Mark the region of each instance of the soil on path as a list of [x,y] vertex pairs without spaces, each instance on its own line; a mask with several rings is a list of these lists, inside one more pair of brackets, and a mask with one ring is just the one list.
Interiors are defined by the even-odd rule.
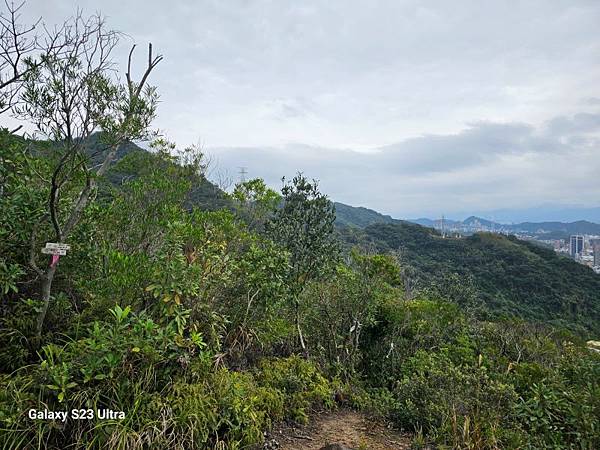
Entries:
[[336,412],[321,414],[314,417],[309,425],[297,427],[283,425],[274,429],[267,438],[267,442],[276,442],[277,448],[284,450],[317,450],[329,444],[342,444],[351,449],[388,450],[399,450],[410,449],[410,437],[399,433],[388,428],[382,423],[375,421],[364,415],[354,411],[341,410]]

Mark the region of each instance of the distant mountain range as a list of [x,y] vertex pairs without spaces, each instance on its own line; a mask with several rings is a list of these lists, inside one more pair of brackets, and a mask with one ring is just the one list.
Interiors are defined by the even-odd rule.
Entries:
[[[491,231],[509,234],[519,234],[531,236],[540,239],[561,239],[567,236],[575,234],[600,235],[600,224],[582,220],[567,223],[554,221],[540,222],[526,222],[515,224],[503,224],[477,217],[473,216],[461,221],[444,220],[444,228],[449,231],[456,231],[464,233],[470,233],[480,231]],[[435,221],[423,218],[410,221],[414,223],[433,228],[440,229],[442,225],[440,220]]]
[[[580,220],[568,223],[556,221],[536,222],[524,222],[516,224],[504,224],[474,216],[470,216],[463,221],[445,219],[443,225],[445,230],[469,234],[479,231],[491,231],[509,234],[520,234],[542,239],[563,239],[573,234],[600,235],[600,224],[584,220]],[[435,220],[424,218],[402,221],[367,208],[350,206],[336,201],[335,205],[338,225],[362,228],[373,224],[384,223],[401,223],[410,222],[431,228],[441,229],[442,225],[441,220]]]
[[466,214],[455,214],[454,217],[465,217],[469,215],[486,218],[492,221],[499,223],[547,222],[561,222],[565,223],[583,220],[595,223],[600,223],[600,207],[586,207],[571,205],[566,205],[544,204],[534,208],[512,209],[501,209],[490,211],[471,211]]

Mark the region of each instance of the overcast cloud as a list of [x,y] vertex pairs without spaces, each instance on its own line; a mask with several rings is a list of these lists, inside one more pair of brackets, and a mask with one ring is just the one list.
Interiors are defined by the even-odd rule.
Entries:
[[249,176],[261,176],[276,186],[280,177],[300,170],[320,180],[323,188],[334,200],[366,206],[400,217],[447,214],[459,211],[530,207],[544,203],[576,204],[596,207],[600,200],[600,2],[593,0],[495,2],[479,1],[255,1],[249,0],[179,1],[28,1],[29,14],[43,16],[48,23],[58,22],[79,7],[90,13],[100,7],[113,27],[125,32],[139,45],[150,41],[166,56],[152,79],[163,97],[157,125],[182,146],[200,141],[221,166],[235,176],[238,166],[248,167]]

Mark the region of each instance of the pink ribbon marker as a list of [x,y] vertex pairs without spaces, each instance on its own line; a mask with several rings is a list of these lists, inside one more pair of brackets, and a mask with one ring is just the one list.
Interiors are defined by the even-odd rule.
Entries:
[[50,267],[54,267],[57,263],[60,257],[60,255],[55,255],[57,254],[53,255],[52,254],[52,258]]

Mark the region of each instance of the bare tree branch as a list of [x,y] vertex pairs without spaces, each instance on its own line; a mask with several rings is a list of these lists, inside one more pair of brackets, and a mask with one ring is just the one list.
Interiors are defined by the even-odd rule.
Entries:
[[[154,88],[146,85],[149,75],[163,57],[153,57],[151,44],[148,51],[148,64],[139,83],[134,82],[132,75],[132,58],[135,45],[130,51],[127,63],[126,86],[118,81],[112,53],[119,40],[119,34],[107,28],[102,16],[96,15],[85,19],[79,10],[76,15],[54,30],[46,29],[46,46],[57,50],[44,55],[33,69],[24,76],[20,87],[22,103],[11,108],[18,118],[31,121],[38,131],[52,142],[57,155],[49,182],[49,195],[45,220],[49,219],[56,242],[66,241],[79,222],[87,205],[95,198],[98,178],[106,174],[115,158],[119,148],[126,141],[147,136],[149,126],[155,115],[157,96]],[[40,337],[51,292],[52,283],[57,265],[42,270],[36,267],[34,253],[30,265],[43,273],[42,298],[44,304],[39,316],[37,333]],[[90,139],[95,132],[101,132],[102,148],[90,156]],[[97,155],[105,152],[104,158],[94,171]],[[78,194],[73,197],[73,191],[81,186]]]

